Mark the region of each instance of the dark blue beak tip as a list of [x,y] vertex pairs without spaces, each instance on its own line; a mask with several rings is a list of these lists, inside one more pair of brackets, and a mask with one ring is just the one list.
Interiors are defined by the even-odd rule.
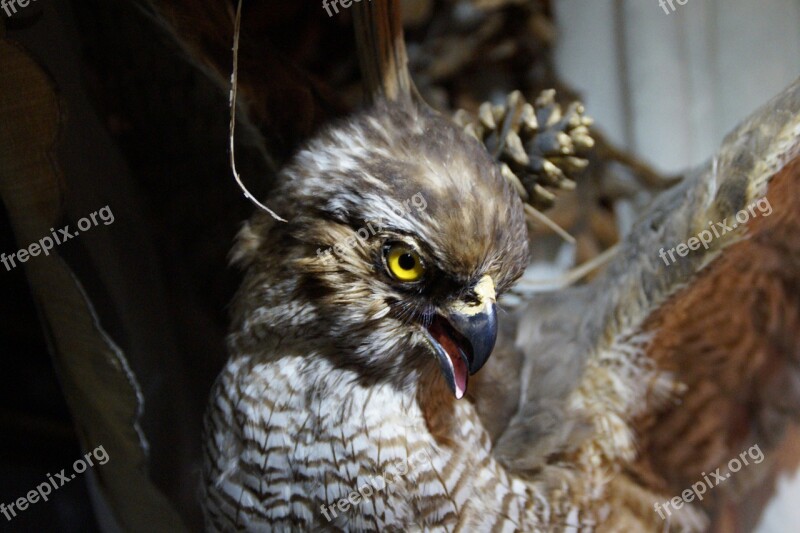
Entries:
[[496,306],[495,302],[488,302],[483,311],[476,314],[470,315],[459,313],[454,313],[449,316],[448,320],[454,328],[468,343],[466,357],[469,374],[472,375],[476,373],[485,365],[493,350],[497,339],[498,329]]

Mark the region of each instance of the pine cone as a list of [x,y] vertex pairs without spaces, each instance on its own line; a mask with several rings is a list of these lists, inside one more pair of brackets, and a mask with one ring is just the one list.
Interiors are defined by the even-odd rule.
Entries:
[[459,110],[454,117],[455,122],[484,144],[500,166],[502,174],[512,183],[524,201],[541,210],[552,207],[556,196],[551,189],[572,190],[576,185],[574,177],[588,165],[588,160],[580,156],[593,147],[594,141],[588,130],[593,121],[584,114],[584,106],[579,102],[572,102],[564,112],[555,99],[555,90],[547,90],[542,92],[532,105],[526,101],[520,91],[514,91],[507,97],[505,105],[482,104],[479,108],[477,118],[465,110]]

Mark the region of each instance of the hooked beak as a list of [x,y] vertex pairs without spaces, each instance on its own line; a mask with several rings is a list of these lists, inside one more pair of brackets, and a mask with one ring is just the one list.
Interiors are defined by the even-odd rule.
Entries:
[[493,280],[487,274],[479,281],[474,290],[479,302],[472,304],[458,302],[437,313],[426,331],[428,339],[436,355],[446,382],[457,399],[461,399],[466,394],[468,376],[477,373],[487,361],[494,347],[497,335],[496,297]]

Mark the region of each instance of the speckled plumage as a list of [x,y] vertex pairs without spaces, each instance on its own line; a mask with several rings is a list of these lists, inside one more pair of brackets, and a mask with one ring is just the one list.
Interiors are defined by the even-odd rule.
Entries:
[[[323,131],[285,168],[271,207],[290,222],[281,224],[258,213],[242,230],[232,258],[247,271],[234,305],[229,361],[217,382],[206,418],[205,510],[209,530],[484,531],[700,531],[720,505],[736,501],[723,488],[662,521],[652,506],[680,493],[702,470],[712,471],[747,445],[779,443],[783,430],[800,414],[797,339],[784,325],[767,337],[746,321],[725,323],[732,287],[764,291],[776,314],[756,307],[740,311],[750,322],[794,323],[798,264],[800,165],[791,163],[800,154],[799,82],[730,135],[714,161],[659,197],[641,218],[606,271],[587,286],[532,297],[500,316],[501,332],[490,362],[470,380],[468,398],[455,400],[422,337],[421,327],[439,307],[476,299],[476,283],[488,274],[501,294],[526,267],[527,244],[520,202],[504,183],[481,146],[429,112],[385,104]],[[723,220],[766,194],[776,213],[750,223],[672,266],[658,259],[658,249],[666,243],[684,242],[713,220]],[[385,235],[416,240],[437,272],[426,286],[400,289],[386,274],[378,258]],[[421,452],[424,456],[380,490],[327,520],[324,510]],[[371,220],[379,219],[385,231],[326,260],[316,253],[346,240]],[[427,208],[401,217],[390,208],[420,192]],[[719,370],[741,368],[747,373],[730,372],[726,384],[716,382]],[[702,450],[692,443],[696,437],[713,438],[715,445]],[[772,382],[787,384],[786,395],[769,390]],[[755,468],[737,480],[759,479]],[[746,400],[748,416],[735,414]],[[735,426],[742,432],[720,431]]]
[[[231,359],[217,382],[207,420],[207,512],[212,529],[320,528],[358,530],[452,529],[458,525],[511,531],[534,520],[526,508],[532,499],[529,487],[508,475],[491,456],[491,443],[470,401],[454,401],[419,330],[436,308],[454,300],[469,300],[477,280],[488,273],[501,293],[526,267],[527,239],[520,202],[500,176],[482,146],[433,113],[410,105],[379,104],[377,108],[325,130],[296,156],[284,172],[274,209],[290,222],[281,224],[260,213],[243,229],[232,257],[248,271],[233,308],[234,323],[230,341]],[[387,277],[378,260],[382,241],[395,235],[414,238],[434,265],[429,284],[409,290]],[[319,507],[334,503],[421,449],[426,458],[381,492],[328,522]],[[361,246],[357,244],[326,260],[316,253],[352,238],[358,229],[378,220],[382,229]],[[418,194],[424,198],[425,209],[412,208],[403,216],[393,207]]]

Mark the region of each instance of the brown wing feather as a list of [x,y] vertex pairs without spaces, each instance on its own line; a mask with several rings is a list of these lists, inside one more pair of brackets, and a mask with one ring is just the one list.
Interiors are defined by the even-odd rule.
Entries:
[[[643,452],[638,466],[657,472],[675,494],[699,479],[701,472],[712,471],[754,444],[771,449],[782,444],[787,424],[800,414],[800,209],[800,161],[796,160],[773,178],[767,196],[774,210],[770,216],[754,218],[748,226],[750,238],[733,245],[716,261],[698,275],[694,282],[651,315],[645,328],[655,334],[649,354],[661,367],[669,370],[688,387],[680,402],[640,422],[637,427]],[[746,486],[748,476],[758,483],[759,471],[746,469],[734,476],[738,486]],[[712,493],[721,504],[736,495],[729,490]]]
[[[784,431],[800,414],[800,216],[797,206],[800,196],[800,83],[796,83],[730,134],[711,163],[686,177],[681,184],[662,194],[636,225],[607,271],[587,286],[533,298],[519,317],[515,341],[522,359],[519,391],[520,405],[496,441],[495,454],[510,470],[536,472],[546,466],[566,465],[581,474],[582,480],[572,486],[577,495],[584,491],[584,502],[596,501],[599,516],[605,511],[605,530],[660,530],[664,527],[702,529],[708,524],[701,511],[704,505],[714,526],[753,524],[761,510],[755,499],[742,506],[743,492],[771,481],[769,466],[741,470],[700,505],[672,517],[669,526],[658,517],[652,505],[679,494],[708,473],[757,443],[767,457],[785,454],[784,467],[791,462],[791,444]],[[701,248],[667,266],[659,256],[659,249],[687,241],[714,222],[727,220],[766,195],[773,210],[769,215],[751,216],[747,226],[715,239],[707,251]]]

